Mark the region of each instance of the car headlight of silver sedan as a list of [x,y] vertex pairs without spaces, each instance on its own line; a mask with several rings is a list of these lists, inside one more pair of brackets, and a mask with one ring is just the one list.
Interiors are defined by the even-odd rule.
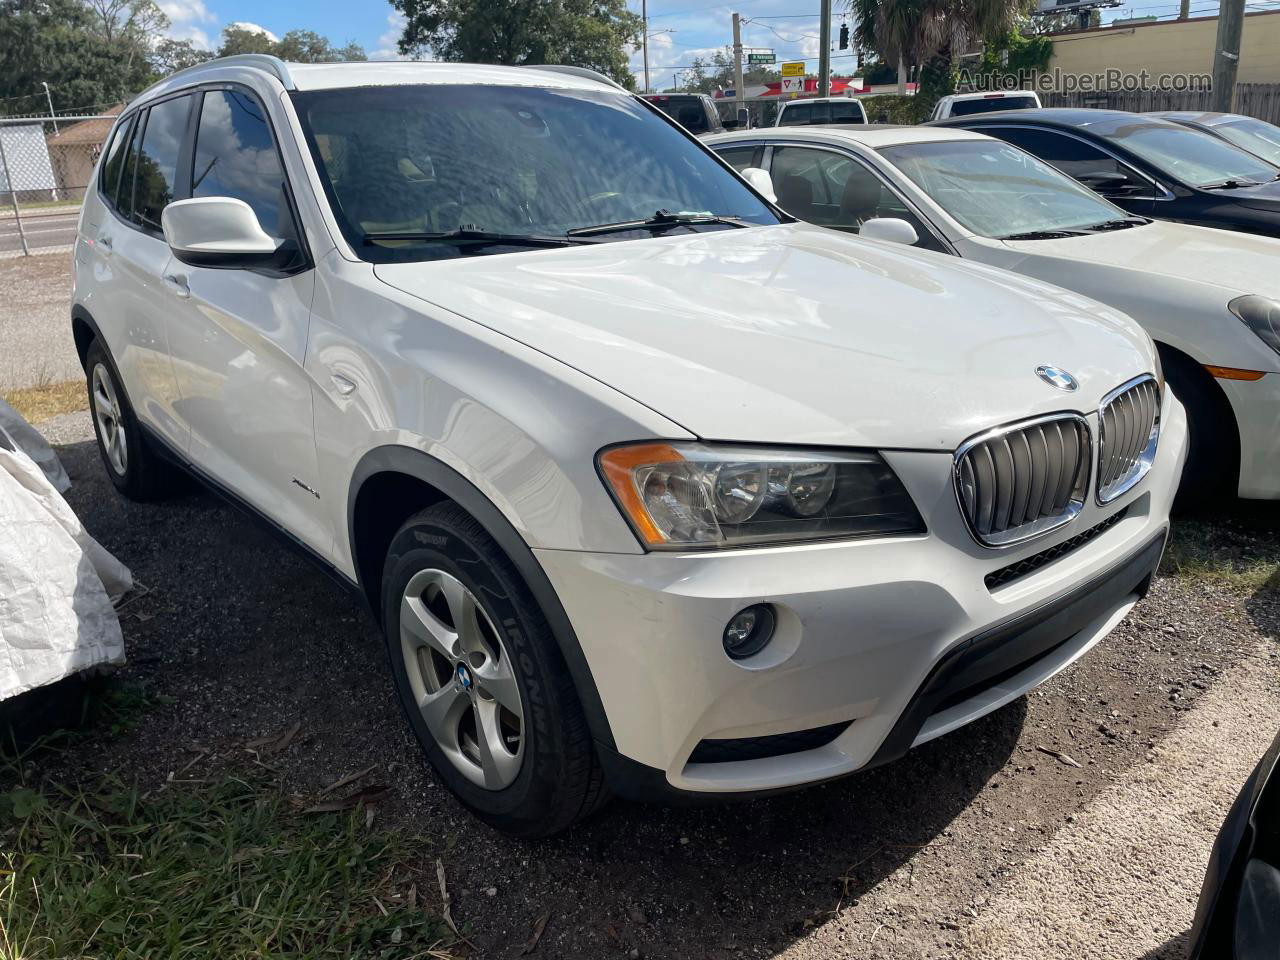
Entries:
[[1245,295],[1232,300],[1228,305],[1228,309],[1248,326],[1266,343],[1280,354],[1280,302],[1270,298],[1258,295]]
[[925,528],[920,515],[897,476],[879,454],[866,451],[798,450],[673,442],[647,442],[606,448],[597,457],[600,473],[639,539],[651,550],[710,549],[789,542],[922,533]]

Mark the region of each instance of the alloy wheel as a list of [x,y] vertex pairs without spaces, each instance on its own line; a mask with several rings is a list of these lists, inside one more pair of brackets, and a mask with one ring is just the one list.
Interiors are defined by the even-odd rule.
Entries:
[[417,572],[407,584],[400,606],[400,637],[405,669],[415,703],[436,743],[455,767],[476,786],[498,791],[511,785],[519,774],[524,750],[525,721],[521,697],[508,650],[487,613],[472,592],[459,579],[437,568]]
[[110,373],[104,364],[98,363],[92,371],[91,382],[94,415],[98,428],[103,451],[115,472],[122,477],[127,473],[128,455],[127,440],[122,421],[122,414],[117,392]]

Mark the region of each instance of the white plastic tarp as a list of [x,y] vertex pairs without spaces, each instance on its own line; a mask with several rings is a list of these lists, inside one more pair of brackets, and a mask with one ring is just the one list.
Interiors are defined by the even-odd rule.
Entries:
[[[113,602],[133,587],[131,573],[89,536],[55,486],[9,430],[0,424],[0,701],[95,666],[124,663],[124,644]],[[37,448],[47,446],[37,433]],[[10,407],[1,412],[16,418]]]

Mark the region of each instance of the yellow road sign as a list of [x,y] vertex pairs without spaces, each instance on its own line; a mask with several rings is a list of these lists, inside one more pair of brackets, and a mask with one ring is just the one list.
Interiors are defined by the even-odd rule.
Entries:
[[781,66],[781,77],[801,77],[805,76],[805,62],[784,62]]

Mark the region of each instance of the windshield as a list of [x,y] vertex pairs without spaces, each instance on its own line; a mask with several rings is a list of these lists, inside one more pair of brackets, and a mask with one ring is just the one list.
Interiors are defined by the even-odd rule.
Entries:
[[1039,106],[1035,98],[1031,96],[997,96],[955,101],[951,104],[949,115],[955,117],[1006,110],[1035,108]]
[[1003,142],[982,140],[907,144],[880,148],[882,154],[960,224],[984,237],[1003,238],[1031,233],[1084,229],[1125,217],[1125,213],[1061,172],[1019,149]]
[[1251,118],[1242,118],[1213,126],[1213,131],[1234,144],[1280,167],[1280,128],[1267,122]]
[[[753,225],[780,222],[767,206],[712,155],[631,96],[603,91],[442,84],[348,88],[292,94],[302,125],[339,225],[358,256],[376,262],[433,259],[474,253],[514,252],[519,245],[464,246],[436,237],[413,236],[476,230],[511,237],[565,238],[570,230],[617,222],[652,219],[660,212],[737,218]],[[701,223],[676,226],[675,231],[731,229],[733,225]],[[639,228],[598,239],[631,239],[652,234]]]
[[1119,122],[1109,130],[1098,128],[1098,133],[1126,148],[1158,169],[1191,186],[1202,187],[1221,184],[1231,181],[1266,182],[1275,178],[1280,169],[1208,134],[1175,124],[1141,122]]

